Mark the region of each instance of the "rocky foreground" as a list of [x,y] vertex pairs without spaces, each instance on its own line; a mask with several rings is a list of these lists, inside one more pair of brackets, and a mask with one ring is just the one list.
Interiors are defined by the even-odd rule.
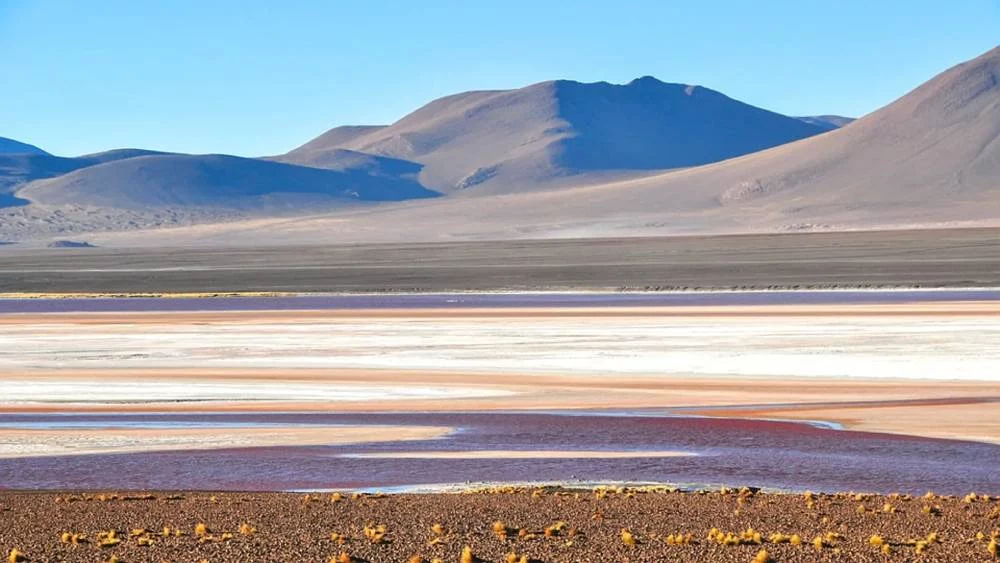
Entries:
[[179,561],[457,562],[511,562],[798,561],[987,561],[996,559],[1000,522],[1000,497],[971,494],[965,497],[852,494],[767,494],[749,489],[691,493],[660,489],[609,489],[583,490],[504,488],[457,494],[404,494],[400,495],[192,493],[0,493],[0,546],[10,561]]

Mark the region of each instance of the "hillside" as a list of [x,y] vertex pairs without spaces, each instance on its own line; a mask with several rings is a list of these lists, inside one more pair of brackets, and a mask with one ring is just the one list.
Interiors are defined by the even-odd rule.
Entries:
[[817,116],[798,116],[796,118],[807,123],[820,127],[826,130],[833,130],[847,125],[857,119],[854,118],[836,115],[819,115]]
[[709,165],[571,189],[499,195],[488,198],[451,198],[407,203],[363,213],[346,212],[306,219],[251,221],[210,228],[186,228],[103,240],[123,244],[148,244],[168,233],[173,239],[202,244],[234,244],[267,233],[272,242],[297,242],[326,238],[348,241],[395,241],[613,236],[645,236],[663,234],[863,229],[906,227],[1000,225],[1000,47],[945,71],[894,102],[842,128],[782,146]]
[[39,154],[44,155],[49,153],[35,146],[4,137],[0,137],[0,155],[13,154]]
[[279,158],[281,161],[322,167],[328,154],[347,149],[422,164],[419,180],[427,187],[447,194],[471,189],[477,194],[520,192],[546,187],[594,183],[617,173],[621,178],[638,172],[695,166],[745,154],[821,133],[825,128],[751,106],[707,88],[662,82],[647,76],[621,86],[603,82],[588,84],[563,80],[540,83],[514,90],[467,92],[435,100],[389,126],[336,128]]
[[83,168],[58,177],[33,182],[17,192],[18,197],[45,205],[74,205],[136,210],[151,208],[182,208],[186,207],[242,210],[254,212],[319,205],[333,205],[362,201],[395,201],[411,198],[432,197],[436,195],[411,180],[374,176],[361,171],[335,171],[222,155],[193,155],[157,154],[108,161]]

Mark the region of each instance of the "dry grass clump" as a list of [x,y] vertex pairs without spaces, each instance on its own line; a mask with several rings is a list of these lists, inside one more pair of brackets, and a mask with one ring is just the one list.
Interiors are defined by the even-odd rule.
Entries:
[[759,545],[763,543],[762,533],[756,531],[751,527],[744,531],[738,533],[725,533],[713,527],[708,534],[708,540],[713,541],[721,545],[728,546],[751,545]]
[[203,537],[208,535],[210,531],[205,523],[200,522],[195,525],[194,532],[195,536]]
[[543,533],[545,537],[549,537],[550,538],[554,537],[559,536],[566,527],[567,523],[563,521],[558,521],[552,525],[545,528]]
[[461,553],[460,559],[460,563],[476,563],[477,559],[474,554],[472,548],[466,544]]
[[772,563],[773,561],[766,549],[761,549],[756,555],[752,561],[752,563]]
[[501,521],[495,521],[492,525],[492,531],[500,541],[507,541],[509,529],[505,523]]
[[121,543],[121,540],[118,536],[116,530],[110,530],[106,532],[101,532],[97,534],[97,545],[102,548],[115,546]]
[[330,558],[329,563],[353,563],[354,559],[348,552],[344,551],[339,554],[338,556]]
[[16,548],[14,548],[9,552],[8,561],[10,563],[19,563],[28,560],[27,556]]
[[373,525],[369,524],[363,528],[364,536],[373,544],[378,544],[387,543],[386,534],[387,536],[387,529],[385,525]]
[[990,555],[994,558],[998,558],[998,545],[997,540],[994,536],[990,541],[987,546],[987,550]]
[[256,532],[256,528],[245,522],[240,525],[239,530],[239,534],[246,536],[251,536]]
[[633,533],[627,529],[623,528],[620,533],[621,539],[624,545],[631,547],[637,545],[638,541]]
[[689,533],[685,534],[678,533],[676,534],[670,534],[665,538],[665,542],[669,545],[690,545],[694,543],[694,539],[693,534]]

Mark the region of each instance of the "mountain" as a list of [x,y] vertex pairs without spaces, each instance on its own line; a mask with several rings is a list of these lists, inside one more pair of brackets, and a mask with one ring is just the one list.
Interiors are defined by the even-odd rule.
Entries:
[[855,121],[855,118],[833,115],[819,115],[817,116],[800,116],[795,118],[800,120],[822,128],[826,130],[830,130],[837,129]]
[[435,100],[389,126],[339,127],[276,159],[311,166],[324,166],[329,156],[345,149],[420,164],[419,180],[425,187],[450,194],[472,188],[476,194],[521,192],[549,186],[587,183],[616,174],[622,177],[658,170],[695,166],[738,156],[821,133],[828,129],[742,103],[713,90],[697,86],[665,83],[645,76],[622,86],[604,82],[587,84],[564,80],[545,82],[514,90],[465,92]]
[[39,154],[46,155],[48,153],[35,146],[17,141],[8,138],[0,137],[0,155],[13,154]]
[[[483,198],[448,198],[400,204],[363,213],[348,211],[304,219],[247,221],[208,229],[194,227],[98,240],[104,243],[155,244],[169,233],[170,240],[224,245],[259,239],[265,232],[270,243],[332,240],[345,241],[400,241],[657,235],[685,233],[760,232],[825,229],[866,229],[984,225],[1000,226],[1000,47],[945,71],[894,102],[842,128],[763,151],[707,165],[567,189],[506,194]],[[465,107],[478,107],[497,94],[475,94],[460,103]]]
[[255,212],[302,207],[309,210],[315,205],[335,205],[360,201],[396,201],[404,199],[430,197],[437,195],[411,180],[370,175],[362,170],[337,171],[222,155],[153,154],[108,160],[49,179],[33,181],[15,193],[17,197],[41,204],[90,206],[134,210],[183,207],[244,210]]
[[135,149],[119,149],[73,158],[59,157],[44,153],[0,154],[0,207],[5,205],[4,195],[9,195],[20,186],[34,180],[51,178],[94,165],[132,157],[167,153]]

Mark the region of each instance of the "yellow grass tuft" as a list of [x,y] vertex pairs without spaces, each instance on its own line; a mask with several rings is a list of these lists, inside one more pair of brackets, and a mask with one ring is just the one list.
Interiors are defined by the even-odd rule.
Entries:
[[329,563],[353,563],[354,559],[349,553],[345,552],[341,552],[338,556],[334,558],[330,558]]
[[446,530],[443,525],[439,523],[436,523],[431,526],[431,532],[438,536],[442,536],[446,534]]
[[426,561],[419,555],[415,555],[407,559],[408,563],[423,563]]
[[892,555],[893,551],[892,546],[887,543],[883,545],[882,544],[881,550],[883,554],[888,556]]
[[495,521],[492,525],[492,531],[501,541],[505,541],[507,539],[508,531],[508,527],[504,522],[500,521]]
[[383,525],[374,526],[372,525],[364,526],[363,532],[365,536],[371,543],[376,544],[386,543],[385,537],[387,533],[387,528]]
[[817,551],[821,551],[824,547],[828,547],[829,544],[826,542],[822,536],[816,536],[812,541],[812,545]]
[[460,559],[460,563],[476,563],[476,558],[471,547],[467,545],[462,550]]
[[772,563],[773,560],[765,549],[761,549],[756,555],[752,561],[752,563]]
[[206,536],[210,531],[204,523],[198,522],[195,527],[194,532],[196,536]]
[[142,537],[138,539],[138,545],[140,546],[149,547],[153,545],[155,545],[154,544],[153,540],[147,537]]
[[869,540],[869,545],[876,547],[880,547],[886,544],[886,543],[883,537],[879,535],[872,535]]
[[799,546],[802,542],[801,537],[797,534],[793,534],[789,540],[789,543],[794,546]]
[[994,558],[998,558],[998,544],[996,538],[992,538],[987,547],[988,553]]
[[620,533],[622,542],[627,546],[634,546],[637,544],[637,540],[633,534],[627,529],[623,528]]
[[896,510],[895,506],[889,503],[885,503],[882,508],[883,513],[894,513],[897,511]]
[[13,548],[9,553],[8,559],[9,563],[19,563],[23,561],[27,561],[28,559],[23,552],[19,551],[17,548]]
[[242,523],[240,526],[239,531],[241,535],[249,536],[254,534],[256,531],[256,529],[248,523]]
[[342,501],[343,499],[343,495],[339,492],[335,492],[330,495],[330,502],[333,503],[337,503]]
[[545,537],[555,537],[559,535],[566,526],[566,522],[560,521],[544,529],[544,533]]

